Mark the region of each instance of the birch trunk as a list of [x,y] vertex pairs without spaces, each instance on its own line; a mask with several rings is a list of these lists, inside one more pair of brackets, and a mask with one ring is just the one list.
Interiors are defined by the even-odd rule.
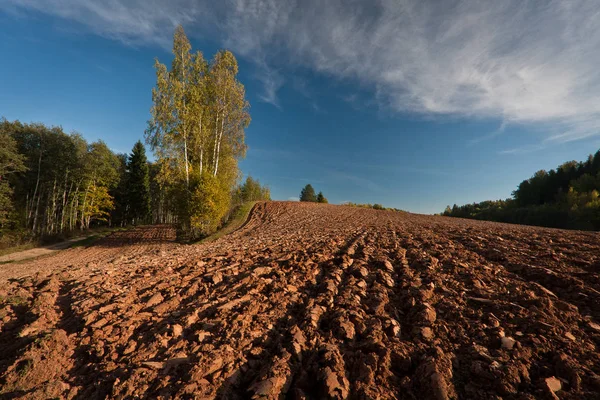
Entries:
[[221,127],[221,131],[219,135],[219,138],[217,146],[217,153],[216,158],[214,175],[215,177],[217,176],[218,168],[220,153],[220,146],[222,139],[224,127],[224,112],[221,117],[221,123],[222,121]]
[[[27,224],[29,225],[30,222],[32,217],[31,213],[33,212],[33,207],[38,190],[40,179],[41,168],[42,154],[42,146],[40,146],[40,152],[38,162],[38,171],[35,189],[34,190],[33,196],[31,200],[30,214],[28,215],[28,219]],[[37,216],[37,214],[34,218],[33,230],[35,233],[35,227]],[[37,206],[36,208],[36,214],[37,212]],[[38,202],[38,207],[39,205],[39,200]]]

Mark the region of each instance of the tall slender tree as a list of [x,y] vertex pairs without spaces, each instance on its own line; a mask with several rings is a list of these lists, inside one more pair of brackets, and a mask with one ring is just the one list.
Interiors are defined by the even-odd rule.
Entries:
[[132,152],[129,156],[127,167],[127,188],[128,186],[127,200],[128,214],[134,224],[147,222],[150,216],[150,191],[149,168],[144,146],[141,141],[137,141],[133,147]]

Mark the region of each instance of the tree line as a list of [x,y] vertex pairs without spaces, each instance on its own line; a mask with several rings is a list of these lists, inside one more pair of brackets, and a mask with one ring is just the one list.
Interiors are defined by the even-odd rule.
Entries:
[[457,217],[477,219],[560,228],[595,230],[600,230],[600,150],[593,155],[589,155],[585,161],[568,161],[549,171],[541,170],[536,172],[532,177],[521,182],[513,193],[511,198],[505,200],[487,201],[459,206],[447,207],[442,215]]
[[238,160],[246,154],[245,129],[250,122],[249,107],[242,84],[237,80],[238,66],[234,54],[225,50],[219,51],[210,62],[205,60],[201,52],[192,53],[190,44],[181,26],[175,30],[171,69],[155,61],[157,82],[152,94],[151,117],[144,135],[155,156],[155,162],[148,162],[143,143],[138,140],[129,155],[115,153],[101,140],[89,143],[78,133],[65,133],[61,127],[50,127],[37,123],[30,124],[0,120],[0,208],[0,235],[4,246],[25,239],[65,234],[99,225],[120,225],[147,223],[176,223],[193,237],[208,234],[217,229],[228,217],[233,209],[246,201],[270,200],[269,189],[250,176],[240,185],[242,175],[238,167]]
[[40,123],[28,124],[18,121],[10,122],[3,118],[0,122],[0,141],[5,144],[0,152],[0,231],[5,235],[9,232],[20,232],[29,236],[49,236],[73,231],[77,229],[87,229],[94,224],[101,223],[122,225],[134,222],[145,222],[149,221],[151,197],[150,193],[149,170],[144,147],[141,142],[136,143],[130,155],[113,153],[103,141],[89,143],[78,133],[67,134],[59,127],[48,127]]

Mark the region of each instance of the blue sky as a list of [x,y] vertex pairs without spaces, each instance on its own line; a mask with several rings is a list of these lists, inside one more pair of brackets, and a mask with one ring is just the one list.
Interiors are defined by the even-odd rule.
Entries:
[[420,213],[442,212],[446,205],[509,197],[519,182],[540,169],[553,168],[566,160],[581,160],[600,147],[600,46],[600,5],[592,1],[550,2],[538,9],[539,2],[515,1],[404,2],[378,1],[326,2],[315,13],[312,1],[228,0],[218,3],[183,0],[172,1],[6,0],[0,4],[0,115],[25,122],[41,122],[80,132],[89,140],[103,139],[114,151],[127,152],[143,134],[151,103],[150,91],[155,82],[153,58],[170,63],[170,42],[175,24],[182,23],[194,47],[209,57],[219,48],[230,48],[239,58],[240,76],[251,104],[252,122],[246,133],[249,150],[240,168],[270,186],[274,199],[296,198],[304,184],[311,183],[335,204],[346,201],[378,203]]

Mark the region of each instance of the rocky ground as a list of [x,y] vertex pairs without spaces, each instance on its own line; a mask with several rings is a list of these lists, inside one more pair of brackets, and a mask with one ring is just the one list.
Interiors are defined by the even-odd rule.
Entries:
[[91,247],[67,250],[29,263],[0,266],[0,398],[161,398],[424,399],[569,399],[600,398],[600,234],[547,229],[318,204],[270,202],[258,204],[243,228],[214,242],[188,246],[175,244],[173,227],[151,226],[114,234]]

